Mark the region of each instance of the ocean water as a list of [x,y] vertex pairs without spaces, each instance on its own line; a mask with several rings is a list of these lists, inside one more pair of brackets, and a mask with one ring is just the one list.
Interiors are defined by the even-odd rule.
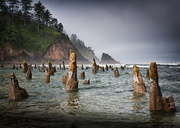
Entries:
[[[79,89],[76,91],[70,91],[68,92],[64,90],[65,86],[62,82],[62,75],[68,72],[68,68],[65,71],[58,69],[54,76],[51,76],[51,80],[48,84],[44,82],[45,73],[39,72],[37,68],[32,70],[32,80],[26,80],[26,74],[22,73],[22,70],[13,70],[7,67],[0,68],[0,127],[44,127],[77,128],[93,128],[100,127],[104,128],[134,127],[180,127],[180,64],[158,64],[159,85],[163,96],[167,97],[171,95],[174,99],[176,107],[176,113],[153,113],[149,112],[149,80],[145,78],[146,72],[146,68],[149,68],[150,64],[136,64],[140,69],[147,91],[144,96],[137,96],[133,94],[133,64],[126,64],[126,68],[123,70],[119,69],[120,77],[114,77],[114,71],[109,70],[109,71],[100,72],[96,74],[92,74],[92,69],[85,69],[85,79],[90,79],[90,85],[82,85],[83,79],[79,79]],[[25,88],[30,96],[29,98],[18,101],[9,101],[9,88],[10,80],[9,75],[14,72],[19,81],[19,85],[23,88]],[[77,72],[78,76],[82,70],[79,67]],[[113,65],[116,66],[120,67],[120,65]],[[126,71],[130,74],[125,74]],[[84,65],[85,68],[88,65]]]

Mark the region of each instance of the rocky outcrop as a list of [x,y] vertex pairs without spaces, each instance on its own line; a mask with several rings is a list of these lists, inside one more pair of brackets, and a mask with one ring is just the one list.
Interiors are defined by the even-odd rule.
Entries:
[[27,92],[26,93],[26,89],[22,88],[19,86],[19,82],[18,82],[17,78],[16,78],[14,73],[13,72],[10,76],[11,80],[11,83],[9,87],[9,98],[12,100],[19,100],[24,98],[28,98],[29,96]]
[[149,110],[152,111],[157,111],[172,112],[176,110],[174,100],[172,96],[167,97],[169,98],[163,97],[162,96],[159,84],[158,83],[158,79],[157,66],[155,62],[151,62],[150,67],[150,84],[149,101]]
[[26,79],[30,80],[31,78],[32,80],[32,75],[31,68],[29,66],[28,68],[26,76]]
[[118,68],[116,67],[115,66],[114,75],[115,77],[119,76]]
[[142,94],[146,92],[146,88],[144,83],[140,72],[138,67],[135,65],[134,64],[133,77],[133,83],[134,93],[142,93]]
[[93,74],[98,73],[98,69],[94,58],[93,59],[92,72]]
[[102,60],[98,63],[103,64],[119,64],[121,63],[115,60],[109,55],[105,53],[103,53],[101,59]]
[[69,91],[70,90],[74,90],[78,89],[78,85],[77,74],[77,68],[76,57],[76,53],[75,55],[74,51],[71,50],[70,53],[70,59],[69,57],[70,61],[69,66],[69,71],[67,77],[66,85],[65,90]]
[[79,78],[84,79],[85,77],[85,72],[84,71],[80,73]]
[[48,72],[48,68],[46,68],[45,79],[44,81],[47,83],[51,82],[50,81],[50,73]]
[[84,79],[83,84],[90,84],[90,79],[86,80],[85,81]]

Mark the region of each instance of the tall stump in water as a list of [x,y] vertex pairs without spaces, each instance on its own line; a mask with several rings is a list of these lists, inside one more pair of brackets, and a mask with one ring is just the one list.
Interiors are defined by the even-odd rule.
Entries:
[[160,86],[158,84],[158,78],[157,67],[156,62],[151,62],[150,67],[150,84],[149,101],[149,110],[152,111],[159,111],[172,112],[176,110],[174,100],[172,96],[167,97],[169,98],[163,97],[162,98],[161,89],[160,91]]
[[26,73],[28,68],[28,64],[25,60],[23,63],[23,69],[22,73]]
[[74,51],[71,50],[70,53],[70,59],[69,57],[70,61],[69,66],[69,71],[67,77],[66,85],[65,90],[74,90],[78,89],[78,85],[77,74],[77,70],[76,57],[76,53],[75,55]]
[[115,77],[119,76],[119,72],[117,67],[115,67],[114,74]]
[[61,70],[65,70],[65,64],[63,60],[63,69]]
[[16,78],[14,73],[13,72],[10,76],[11,80],[11,83],[9,87],[9,98],[12,100],[19,100],[24,98],[28,98],[29,96],[27,92],[26,93],[26,89],[20,87],[18,82],[17,78]]
[[50,81],[50,74],[47,68],[46,67],[45,79],[44,81],[47,83],[51,82]]
[[31,78],[32,80],[32,74],[31,69],[32,68],[28,67],[27,76],[26,74],[26,79],[30,80]]
[[146,72],[146,78],[150,79],[149,70],[147,67]]
[[138,67],[135,65],[134,64],[133,77],[133,83],[134,93],[145,93],[146,92],[146,88],[144,83],[140,72]]
[[93,74],[98,73],[97,65],[96,64],[94,57],[93,59],[92,72]]
[[41,72],[45,72],[45,68],[44,63],[43,61],[42,64]]

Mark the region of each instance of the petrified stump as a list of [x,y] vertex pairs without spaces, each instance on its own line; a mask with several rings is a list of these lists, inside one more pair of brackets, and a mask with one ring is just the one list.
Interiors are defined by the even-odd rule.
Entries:
[[83,64],[81,67],[81,70],[84,70]]
[[67,76],[64,72],[64,75],[62,77],[62,81],[65,85],[66,84],[67,78]]
[[26,79],[32,79],[32,77],[31,68],[29,66],[28,69],[26,76]]
[[53,72],[56,72],[56,66],[55,66],[52,68]]
[[110,64],[109,66],[110,70],[112,67]]
[[35,63],[35,70],[37,68]]
[[89,69],[91,67],[88,66],[84,69]]
[[121,69],[124,70],[124,68],[125,67],[121,66]]
[[50,73],[48,72],[48,68],[46,68],[45,79],[44,81],[47,83],[51,82],[50,81]]
[[16,69],[15,65],[13,65],[12,69]]
[[146,72],[146,78],[150,79],[149,70],[147,67]]
[[11,83],[9,87],[9,98],[12,100],[19,100],[24,98],[28,98],[29,96],[27,92],[26,93],[26,89],[20,87],[18,82],[17,78],[16,78],[14,73],[13,72],[10,76],[11,80]]
[[70,61],[69,66],[69,71],[67,77],[66,85],[65,90],[73,90],[78,89],[78,85],[77,74],[77,70],[76,57],[76,53],[75,55],[74,51],[71,50],[70,53],[70,59],[69,57]]
[[115,69],[112,67],[111,70],[112,71]]
[[65,70],[65,64],[63,60],[63,69],[61,70]]
[[85,81],[84,79],[83,84],[90,84],[90,79],[86,80]]
[[28,64],[25,60],[23,63],[23,68],[22,73],[26,73],[28,68]]
[[20,62],[20,64],[20,70],[22,67]]
[[98,72],[96,64],[94,57],[93,59],[92,72],[93,74],[98,73]]
[[42,64],[41,72],[45,72],[45,68],[44,63],[43,61]]
[[100,71],[103,72],[104,70],[104,66],[103,68],[102,66]]
[[146,88],[144,83],[140,72],[139,69],[136,65],[134,65],[133,76],[133,83],[134,93],[142,93],[146,92]]
[[162,98],[161,89],[160,91],[160,86],[158,84],[158,78],[157,67],[156,62],[151,62],[150,67],[150,84],[149,101],[149,110],[152,111],[159,111],[172,112],[176,110],[174,100],[172,96],[167,97],[169,98],[163,97]]
[[119,76],[118,68],[116,67],[115,66],[114,75],[115,77]]
[[79,78],[84,79],[85,77],[85,72],[84,71],[80,73]]
[[61,71],[61,63],[59,66],[59,67]]
[[108,67],[106,63],[106,68],[104,69],[108,70]]

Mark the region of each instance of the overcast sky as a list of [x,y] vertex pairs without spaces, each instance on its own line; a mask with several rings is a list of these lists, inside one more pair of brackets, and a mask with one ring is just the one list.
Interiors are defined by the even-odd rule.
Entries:
[[[123,63],[149,63],[153,61],[160,62],[180,62],[180,0],[40,0],[46,8],[49,9],[53,17],[57,18],[59,22],[63,24],[65,32],[70,36],[72,34],[76,34],[78,38],[84,41],[86,46],[90,46],[95,52],[96,56],[100,59],[103,52],[107,53],[117,60]],[[33,0],[34,2],[38,2],[39,0]]]

